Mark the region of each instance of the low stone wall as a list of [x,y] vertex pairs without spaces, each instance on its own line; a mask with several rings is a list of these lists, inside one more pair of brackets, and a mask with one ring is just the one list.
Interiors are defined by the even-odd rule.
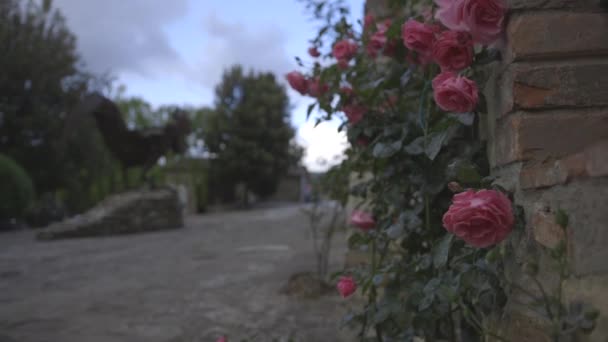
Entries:
[[178,228],[183,226],[182,209],[176,192],[168,187],[163,189],[133,191],[110,196],[95,207],[85,213],[51,225],[38,233],[37,238],[43,240],[125,234]]

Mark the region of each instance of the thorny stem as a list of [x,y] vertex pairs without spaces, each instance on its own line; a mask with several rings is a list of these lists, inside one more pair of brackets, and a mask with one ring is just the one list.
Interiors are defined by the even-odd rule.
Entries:
[[429,195],[427,194],[425,194],[425,226],[427,231],[431,230],[430,229],[430,206]]

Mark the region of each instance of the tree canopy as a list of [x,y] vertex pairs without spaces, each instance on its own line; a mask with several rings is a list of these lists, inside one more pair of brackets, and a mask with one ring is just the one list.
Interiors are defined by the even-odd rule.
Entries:
[[279,84],[272,73],[256,73],[252,71],[245,73],[241,66],[235,66],[225,71],[221,83],[215,88],[215,109],[208,117],[204,134],[205,145],[221,170],[223,181],[227,184],[243,184],[246,190],[262,197],[268,196],[276,191],[280,177],[286,173],[290,165],[300,157],[302,151],[294,148],[291,143],[294,136],[294,131],[289,122],[289,101],[284,87]]

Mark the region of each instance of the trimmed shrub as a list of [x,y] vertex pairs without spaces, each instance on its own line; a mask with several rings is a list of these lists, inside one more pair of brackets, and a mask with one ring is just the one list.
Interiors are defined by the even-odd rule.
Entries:
[[34,198],[34,188],[33,183],[27,172],[18,164],[12,159],[4,155],[0,154],[0,220],[16,218],[21,218],[28,207]]

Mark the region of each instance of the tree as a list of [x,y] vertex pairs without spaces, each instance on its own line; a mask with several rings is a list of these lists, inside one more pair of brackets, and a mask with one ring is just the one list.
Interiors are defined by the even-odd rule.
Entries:
[[24,2],[16,0],[0,1],[0,45],[3,51],[0,55],[0,64],[3,70],[0,76],[0,150],[14,159],[29,172],[39,192],[52,191],[65,184],[81,166],[84,161],[75,157],[92,158],[92,153],[76,156],[70,155],[67,143],[64,138],[64,123],[70,108],[90,86],[93,77],[78,68],[79,58],[76,52],[74,35],[67,28],[62,15],[51,7],[51,1],[43,1],[41,5],[35,1]]
[[215,111],[209,113],[204,133],[205,145],[220,170],[224,183],[230,185],[242,184],[245,188],[244,195],[245,203],[249,191],[261,197],[267,197],[275,192],[280,179],[287,171],[294,158],[290,152],[293,148],[290,144],[294,136],[294,131],[289,122],[289,102],[284,87],[278,83],[272,73],[256,73],[252,71],[245,75],[241,66],[235,66],[224,73],[222,81],[216,88]]

